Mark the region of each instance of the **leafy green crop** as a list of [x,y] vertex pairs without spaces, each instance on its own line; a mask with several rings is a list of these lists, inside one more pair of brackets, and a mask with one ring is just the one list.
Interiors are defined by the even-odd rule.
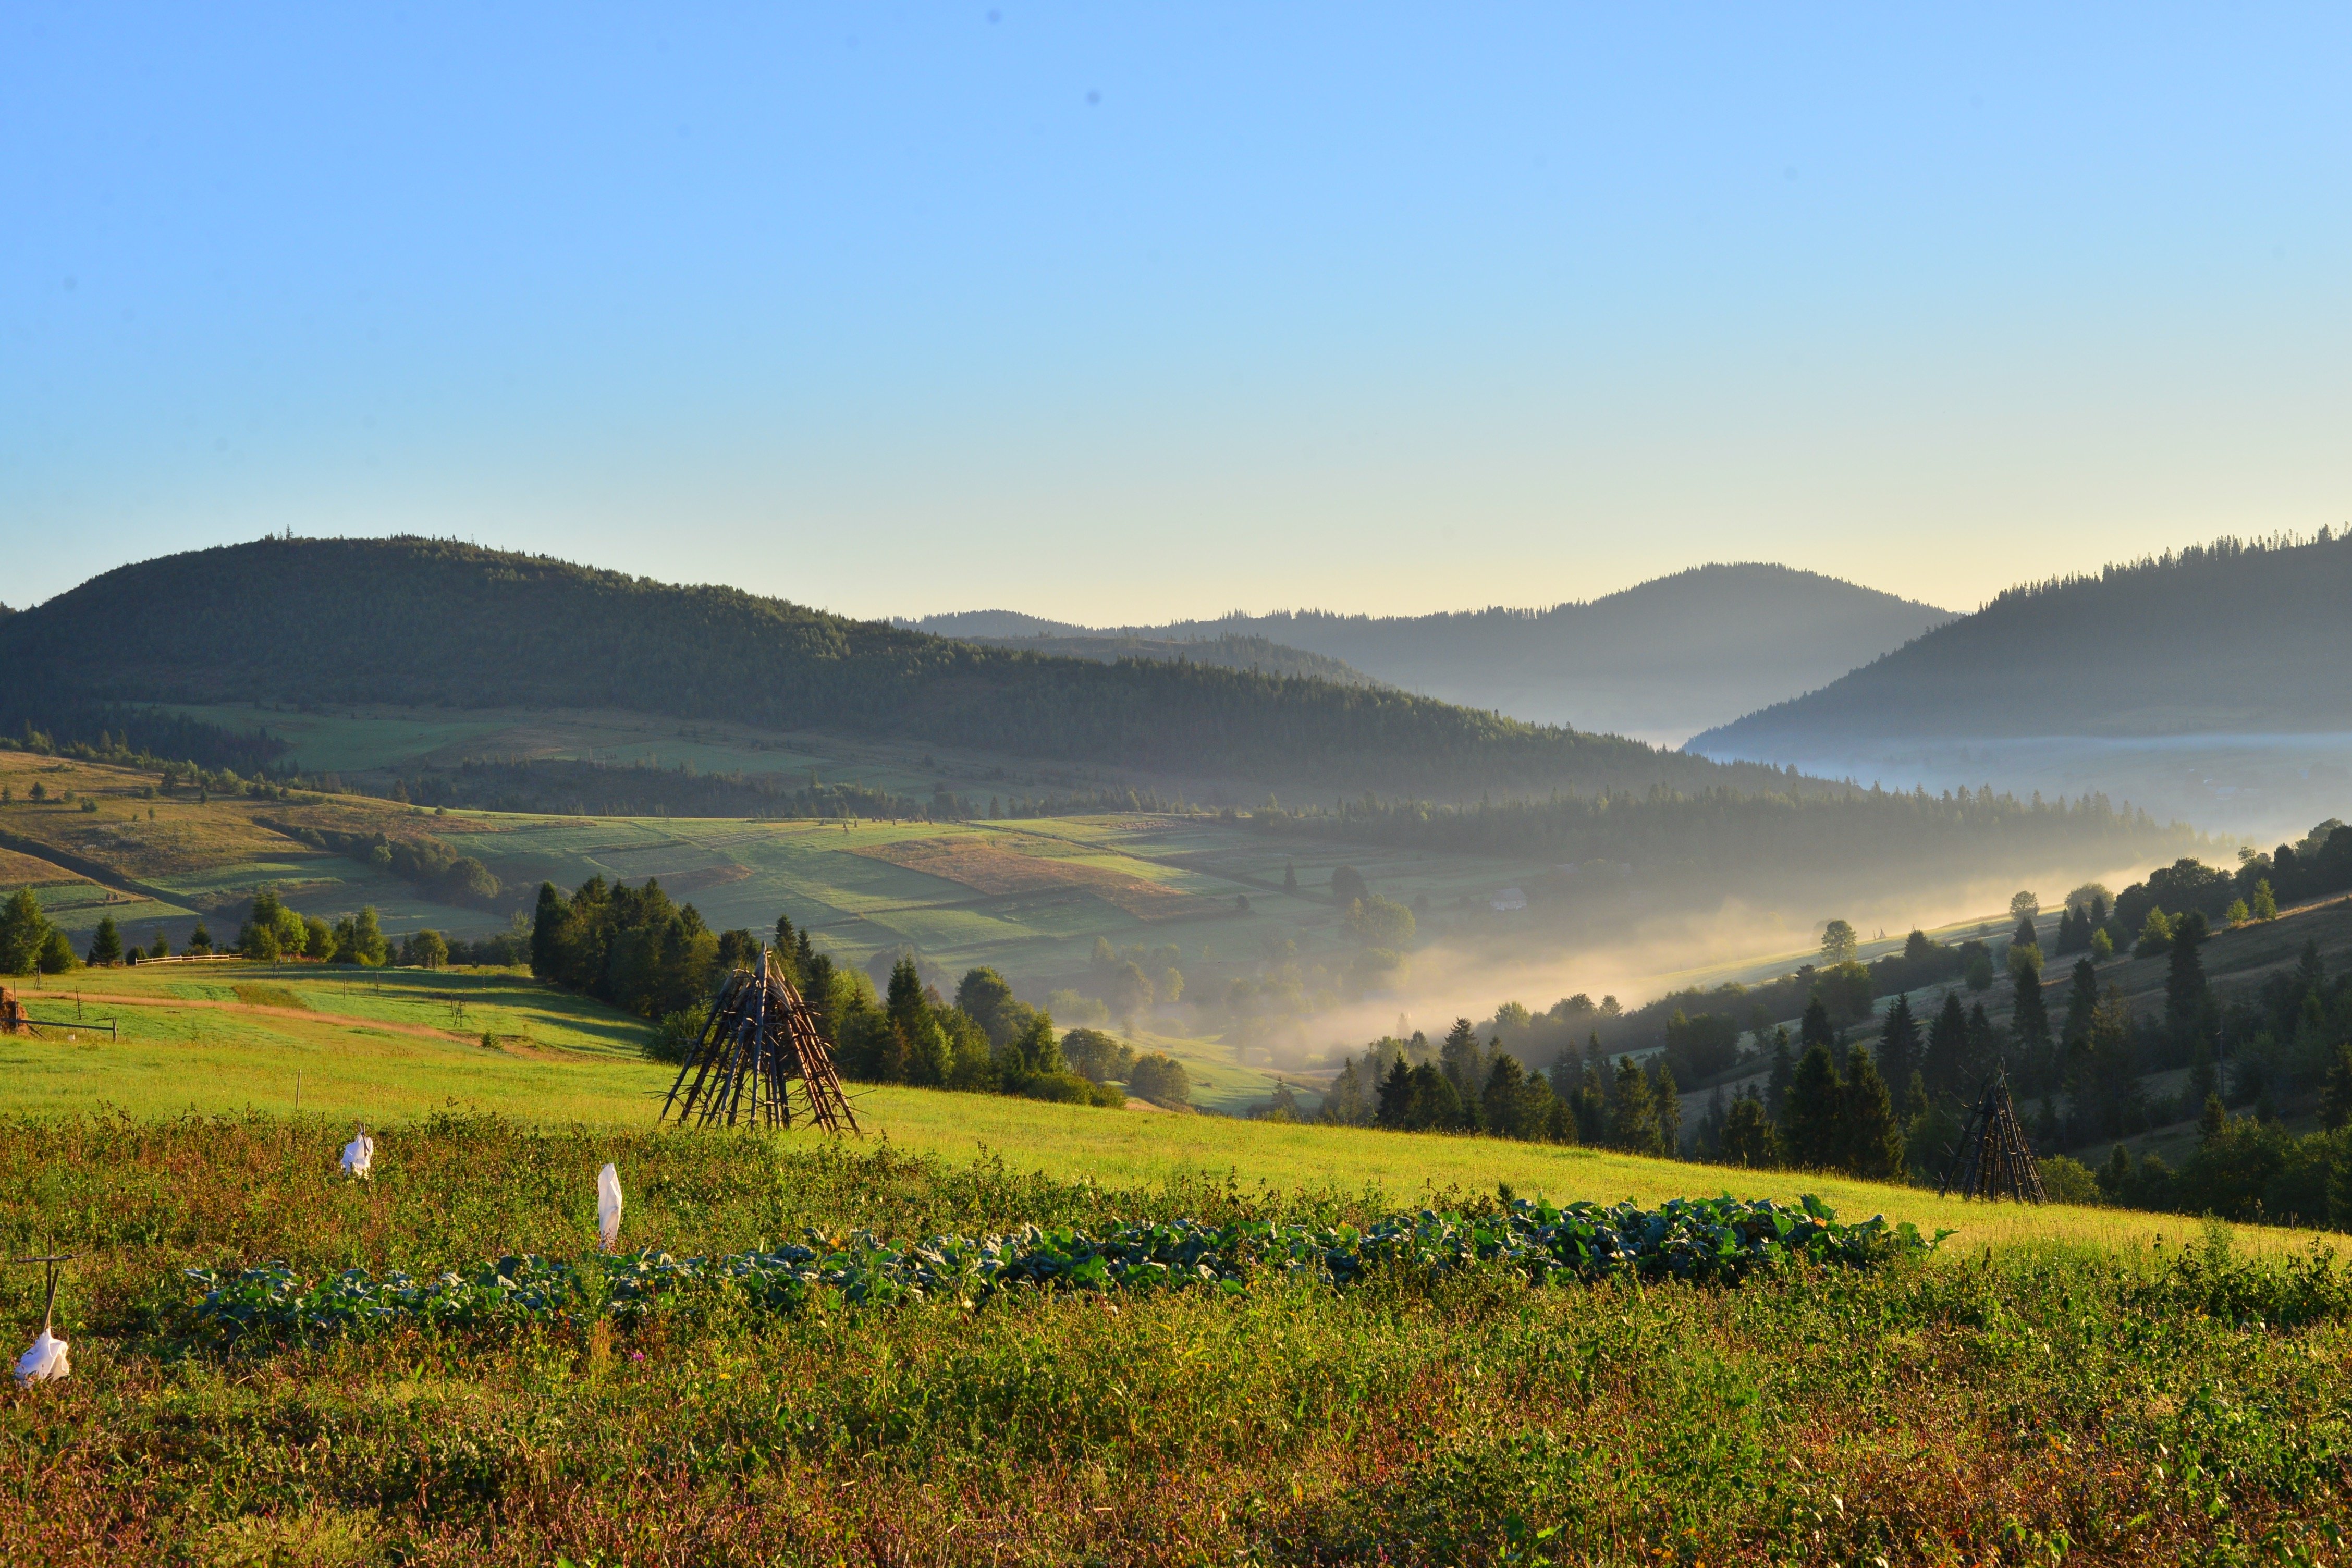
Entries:
[[449,1272],[423,1281],[396,1271],[378,1279],[362,1268],[308,1282],[282,1265],[221,1273],[190,1268],[184,1277],[205,1293],[191,1305],[190,1322],[199,1337],[232,1340],[257,1331],[312,1334],[404,1324],[478,1327],[605,1314],[629,1321],[695,1289],[730,1292],[759,1310],[792,1315],[815,1305],[883,1306],[938,1298],[972,1305],[1001,1290],[1139,1291],[1195,1288],[1238,1291],[1250,1278],[1271,1274],[1340,1288],[1384,1268],[1433,1275],[1485,1267],[1520,1272],[1538,1286],[1619,1274],[1732,1284],[1758,1268],[1796,1261],[1857,1267],[1929,1250],[1940,1241],[1880,1217],[1848,1225],[1810,1194],[1797,1206],[1730,1198],[1670,1200],[1658,1209],[1517,1200],[1493,1216],[1465,1220],[1428,1210],[1387,1216],[1366,1228],[1254,1222],[1215,1226],[1185,1218],[1122,1227],[1097,1237],[1075,1228],[1030,1226],[978,1239],[945,1236],[898,1248],[864,1231],[839,1237],[811,1231],[805,1245],[710,1258],[676,1258],[658,1250],[579,1262],[534,1255],[505,1257],[466,1276]]

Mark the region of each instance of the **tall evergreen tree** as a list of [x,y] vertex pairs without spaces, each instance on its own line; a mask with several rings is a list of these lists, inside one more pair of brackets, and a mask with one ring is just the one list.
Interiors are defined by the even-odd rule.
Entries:
[[1669,1065],[1662,1054],[1654,1067],[1651,1087],[1663,1143],[1668,1155],[1679,1157],[1681,1146],[1682,1114],[1678,1087]]
[[1609,1108],[1611,1146],[1628,1152],[1662,1156],[1667,1152],[1649,1081],[1640,1067],[1628,1056],[1620,1058],[1612,1087]]
[[2331,1131],[2352,1124],[2352,1041],[2336,1047],[2326,1075],[2323,1100],[2323,1122]]
[[1836,1035],[1824,1001],[1817,990],[1810,999],[1801,1019],[1799,1046],[1801,1051],[1818,1044],[1827,1047],[1834,1045]]
[[2074,964],[2062,1038],[2070,1049],[2088,1040],[2093,1017],[2098,1005],[2099,994],[2095,968],[2089,958],[2081,958]]
[[1887,1085],[1867,1051],[1853,1052],[1841,1098],[1842,1116],[1843,1169],[1864,1179],[1894,1180],[1904,1171],[1904,1137]]
[[2055,1084],[2060,1069],[2051,1037],[2050,1023],[2038,970],[2022,964],[2013,971],[2014,996],[2011,1028],[2018,1041],[2021,1076],[2027,1090],[2045,1092]]
[[1463,1128],[1467,1122],[1465,1103],[1451,1079],[1433,1063],[1423,1063],[1412,1069],[1409,1080],[1409,1104],[1404,1123],[1409,1129],[1423,1131],[1452,1131]]
[[1412,1102],[1412,1068],[1401,1054],[1379,1087],[1375,1114],[1375,1124],[1384,1128],[1402,1130],[1408,1124]]
[[87,961],[93,965],[110,964],[121,962],[123,952],[119,929],[111,915],[104,915],[93,933]]
[[1743,1096],[1732,1103],[1727,1113],[1719,1140],[1719,1154],[1723,1163],[1758,1169],[1775,1167],[1780,1162],[1779,1138],[1763,1105],[1752,1096]]
[[[1877,1053],[1876,1066],[1885,1083],[1894,1086],[1897,1096],[1906,1095],[1920,1058],[1920,1044],[1917,1025],[1906,994],[1899,994],[1885,1017]],[[1895,1106],[1896,1115],[1907,1118],[1912,1109],[1906,1100],[1898,1099]]]
[[1486,1063],[1474,1026],[1468,1018],[1457,1018],[1440,1047],[1439,1062],[1444,1074],[1454,1089],[1457,1099],[1467,1104],[1475,1101],[1483,1089]]
[[1784,1026],[1776,1029],[1767,1090],[1766,1103],[1769,1114],[1777,1124],[1785,1114],[1788,1096],[1793,1082],[1794,1068],[1789,1034]]
[[1957,993],[1948,993],[1942,1009],[1931,1026],[1920,1066],[1931,1098],[1958,1095],[1967,1075],[1969,1037],[1968,1019]]
[[2184,1039],[2200,1027],[2207,994],[2207,984],[2199,950],[2209,932],[2203,914],[2191,910],[2175,923],[2169,950],[2166,994],[2167,1026],[2177,1037]]
[[1842,1157],[1842,1087],[1828,1044],[1818,1041],[1809,1047],[1798,1064],[1780,1123],[1781,1140],[1790,1164],[1800,1169],[1828,1170],[1836,1168]]
[[1992,1024],[1984,1003],[1980,1001],[1970,1006],[1968,1021],[1967,1061],[1959,1090],[1964,1097],[1973,1098],[2001,1056],[2000,1033]]

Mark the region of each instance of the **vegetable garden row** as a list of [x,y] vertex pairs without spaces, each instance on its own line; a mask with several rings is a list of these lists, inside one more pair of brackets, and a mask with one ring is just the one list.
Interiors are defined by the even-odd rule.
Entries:
[[1759,1268],[1798,1263],[1861,1268],[1929,1251],[1942,1239],[1880,1217],[1848,1225],[1810,1194],[1798,1205],[1729,1198],[1670,1200],[1657,1209],[1513,1200],[1495,1214],[1465,1218],[1430,1211],[1389,1215],[1363,1229],[1254,1222],[1218,1226],[1184,1219],[1127,1226],[1097,1237],[1077,1229],[1032,1226],[976,1239],[948,1236],[900,1248],[863,1231],[840,1237],[812,1232],[803,1245],[709,1258],[676,1258],[656,1250],[578,1260],[537,1255],[508,1256],[471,1272],[425,1279],[353,1269],[331,1278],[305,1279],[280,1266],[226,1273],[192,1268],[187,1320],[194,1338],[229,1342],[255,1333],[300,1337],[428,1323],[460,1328],[642,1316],[699,1292],[726,1292],[758,1309],[786,1315],[831,1305],[877,1307],[929,1300],[975,1306],[1003,1291],[1093,1292],[1199,1289],[1238,1290],[1254,1278],[1274,1275],[1340,1289],[1383,1269],[1434,1276],[1481,1268],[1514,1270],[1538,1285],[1589,1280],[1613,1274],[1733,1285]]

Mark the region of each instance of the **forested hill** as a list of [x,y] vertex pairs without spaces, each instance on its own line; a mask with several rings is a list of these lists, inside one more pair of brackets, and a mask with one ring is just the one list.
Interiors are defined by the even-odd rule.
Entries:
[[[1950,617],[1947,611],[1829,577],[1772,564],[1745,563],[1700,566],[1597,599],[1532,611],[1498,608],[1416,616],[1381,617],[1305,611],[1111,629],[1110,634],[1175,639],[1227,635],[1255,637],[1340,659],[1366,675],[1423,693],[1537,721],[1606,730],[1673,742],[1762,705],[1813,689]],[[1005,637],[1080,634],[1085,629],[1002,610],[931,616],[910,625],[948,636]]]
[[960,643],[878,623],[861,623],[725,587],[681,587],[453,542],[271,539],[161,559],[113,571],[0,624],[6,707],[31,720],[99,702],[236,701],[608,708],[911,740],[1022,755],[1258,781],[1463,795],[1483,791],[1764,787],[1807,794],[1824,787],[1766,767],[1719,765],[1620,739],[1528,724],[1395,691],[1186,663],[1128,660],[1108,664]]
[[1000,637],[963,636],[962,640],[1048,655],[1110,662],[1124,658],[1181,660],[1279,676],[1301,677],[1358,686],[1382,684],[1336,658],[1276,643],[1262,637],[1228,634],[1184,639],[1160,639],[1131,635],[1090,635]]
[[1824,746],[1892,739],[2305,733],[2352,730],[2352,536],[2323,534],[2311,542],[2243,543],[2231,539],[2081,576],[2012,589],[1977,613],[1937,628],[1807,696],[1775,705],[1695,738],[1690,748],[1714,755],[1822,755]]

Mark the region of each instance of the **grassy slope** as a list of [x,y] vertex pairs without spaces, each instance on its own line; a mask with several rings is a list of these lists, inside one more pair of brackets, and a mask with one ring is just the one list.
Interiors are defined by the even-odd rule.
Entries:
[[[334,970],[225,965],[80,973],[71,991],[27,993],[37,1016],[61,1019],[73,1038],[0,1039],[0,1112],[121,1111],[140,1120],[193,1114],[292,1113],[298,1071],[304,1112],[382,1126],[444,1110],[495,1112],[530,1124],[645,1129],[671,1072],[639,1055],[643,1026],[596,1005],[509,974],[394,972],[353,977]],[[2052,1239],[2136,1247],[2185,1231],[2180,1218],[2102,1210],[1969,1206],[1917,1190],[1826,1177],[1702,1167],[1582,1149],[1145,1111],[1108,1111],[908,1089],[856,1086],[855,1102],[868,1141],[958,1162],[994,1154],[1016,1168],[1124,1187],[1156,1187],[1202,1175],[1277,1189],[1378,1190],[1390,1204],[1417,1204],[1433,1193],[1490,1193],[1502,1182],[1528,1195],[1648,1202],[1693,1192],[1787,1198],[1813,1191],[1844,1213],[1876,1213],[1958,1233],[1965,1247]],[[78,994],[86,1019],[118,1021],[121,1041],[70,1028]],[[2265,1231],[2264,1247],[2302,1246],[2307,1233]],[[462,1028],[451,999],[466,1004]]]

